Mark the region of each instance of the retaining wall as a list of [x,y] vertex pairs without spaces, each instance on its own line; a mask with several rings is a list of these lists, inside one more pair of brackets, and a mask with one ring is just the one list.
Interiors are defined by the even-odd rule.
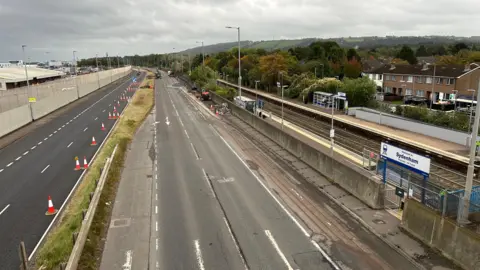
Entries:
[[[394,115],[383,113],[380,116],[380,113],[376,111],[370,110],[364,108],[360,109],[357,108],[355,111],[355,117],[364,120],[388,126],[399,129],[406,130],[437,138],[462,145],[469,145],[469,138],[470,134],[440,127],[419,122]],[[480,140],[479,136],[477,140]]]
[[419,239],[430,247],[440,250],[444,256],[452,260],[465,269],[480,269],[480,234],[476,233],[470,229],[457,226],[455,222],[447,218],[442,218],[440,214],[416,201],[412,199],[407,199],[404,210],[401,227]]
[[[213,100],[217,103],[227,102],[232,113],[281,146],[307,164],[318,171],[327,178],[341,187],[374,209],[382,209],[384,206],[384,185],[379,178],[368,171],[354,164],[340,155],[336,154],[331,158],[330,149],[324,147],[297,133],[286,130],[282,131],[278,124],[272,123],[271,120],[264,120],[218,96],[213,94]],[[315,181],[313,178],[308,181]]]
[[[0,137],[5,135],[64,106],[109,84],[113,81],[123,78],[131,72],[131,66],[118,69],[83,75],[73,78],[67,78],[40,85],[32,86],[29,89],[23,88],[12,90],[8,90],[0,94]],[[35,103],[28,103],[28,97],[34,97],[37,99]]]
[[30,109],[28,104],[12,109],[0,114],[0,137],[1,137],[27,124],[32,121]]

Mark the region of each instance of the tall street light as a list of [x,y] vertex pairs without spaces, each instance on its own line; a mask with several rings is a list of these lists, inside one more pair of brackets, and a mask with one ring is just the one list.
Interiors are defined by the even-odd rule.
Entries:
[[204,62],[205,58],[204,57],[204,42],[202,41],[196,41],[197,45],[199,43],[201,43],[202,47],[201,52],[202,50],[202,65],[204,68],[205,63]]
[[28,45],[22,45],[23,60],[24,64],[26,80],[27,84],[27,93],[29,90],[29,80],[28,76],[27,65],[25,55],[25,47]]
[[75,53],[78,52],[74,50],[73,53],[73,59],[74,71],[75,77],[77,75],[76,68],[77,64],[76,66],[76,58]]
[[[256,100],[256,104],[255,108],[259,107],[258,106],[258,90],[257,85],[260,81],[259,80],[255,80],[255,90]],[[257,109],[256,110],[257,112]]]
[[470,115],[469,119],[468,132],[472,131],[471,130],[472,115],[473,114],[474,96],[476,90],[474,89],[467,89],[467,91],[472,92],[471,104],[470,109]]
[[[469,212],[470,204],[470,200],[472,188],[474,172],[475,164],[476,148],[476,144],[478,132],[480,116],[480,107],[478,103],[480,100],[480,78],[478,84],[477,98],[477,102],[475,118],[474,124],[471,135],[470,142],[469,165],[468,165],[464,196],[463,195],[463,200],[462,213],[458,215],[457,221],[461,224],[468,223]],[[473,98],[472,100],[472,107],[473,105]]]
[[227,27],[225,28],[232,29],[237,29],[238,33],[238,68],[239,72],[238,83],[238,87],[239,95],[241,98],[241,83],[242,79],[241,74],[241,54],[240,49],[241,51],[240,40],[240,27],[225,26]]

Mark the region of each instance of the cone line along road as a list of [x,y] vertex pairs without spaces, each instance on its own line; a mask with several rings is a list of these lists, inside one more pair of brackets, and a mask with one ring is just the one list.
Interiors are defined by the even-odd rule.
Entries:
[[[25,241],[27,255],[30,255],[55,216],[44,216],[47,208],[47,198],[50,194],[57,209],[62,205],[83,171],[74,171],[75,163],[74,157],[86,157],[89,162],[114,124],[116,120],[108,120],[108,113],[103,112],[109,103],[118,101],[120,95],[125,93],[131,96],[134,92],[124,92],[131,83],[131,76],[127,76],[125,79],[96,91],[77,102],[66,107],[64,112],[44,123],[32,132],[11,143],[0,150],[0,205],[9,205],[9,211],[3,214],[0,220],[0,231],[9,233],[0,234],[0,262],[3,269],[16,269],[20,263],[17,252],[19,241]],[[101,131],[101,123],[93,121],[96,116],[103,121],[106,131]],[[120,113],[125,108],[126,102],[121,102],[117,109]],[[93,136],[96,140],[97,145],[91,146]]]

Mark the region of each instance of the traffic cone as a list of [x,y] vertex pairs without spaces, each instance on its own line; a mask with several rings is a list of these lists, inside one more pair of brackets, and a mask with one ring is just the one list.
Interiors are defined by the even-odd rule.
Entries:
[[109,119],[113,119],[111,113],[109,112],[108,120]]
[[112,119],[116,119],[116,114],[117,113],[113,112],[112,117]]
[[113,109],[114,113],[117,111],[115,106],[113,106]]
[[117,101],[118,106],[120,106],[120,101]]
[[84,162],[83,169],[88,169],[88,165],[86,157],[84,155]]
[[216,114],[218,117],[219,113],[218,110],[216,110]]
[[93,146],[97,145],[96,141],[94,137],[92,137],[92,141],[91,146]]
[[105,128],[103,123],[102,122],[101,129],[103,131],[105,131]]
[[120,117],[120,115],[117,111],[117,119],[121,118]]
[[74,170],[79,171],[77,170],[81,170],[80,163],[79,165],[79,161],[80,160],[76,159],[76,165]]
[[48,216],[51,215],[55,215],[58,211],[58,210],[54,208],[52,200],[50,194],[48,197],[48,209],[46,213],[44,214]]

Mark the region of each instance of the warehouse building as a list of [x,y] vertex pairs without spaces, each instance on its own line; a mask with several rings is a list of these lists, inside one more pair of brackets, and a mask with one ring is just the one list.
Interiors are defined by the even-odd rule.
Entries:
[[[4,90],[8,90],[16,88],[23,87],[27,85],[25,70],[24,66],[16,65],[12,65],[4,68],[0,68],[0,91]],[[66,75],[66,73],[59,71],[27,66],[29,85],[33,85],[53,80],[58,79]]]

